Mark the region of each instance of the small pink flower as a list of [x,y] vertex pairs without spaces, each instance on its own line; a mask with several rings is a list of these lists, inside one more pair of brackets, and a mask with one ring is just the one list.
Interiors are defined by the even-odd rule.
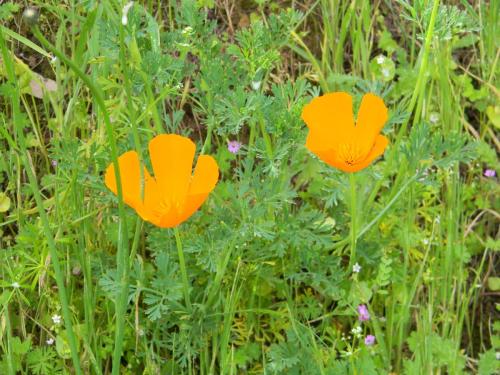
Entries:
[[228,148],[229,152],[234,153],[232,154],[237,154],[241,147],[241,143],[240,143],[237,141],[229,141],[228,144]]
[[374,344],[376,340],[375,337],[376,336],[371,335],[367,335],[364,341],[365,343],[365,345],[370,346]]
[[495,177],[496,175],[496,171],[492,169],[486,169],[484,172],[484,176],[487,177],[492,178],[490,177]]
[[370,315],[366,305],[362,304],[363,305],[359,305],[357,309],[358,310],[359,318],[358,316],[359,321],[367,321],[370,319]]

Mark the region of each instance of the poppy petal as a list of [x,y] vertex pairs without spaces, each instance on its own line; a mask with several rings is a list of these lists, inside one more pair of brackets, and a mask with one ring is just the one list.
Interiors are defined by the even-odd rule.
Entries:
[[158,227],[165,228],[173,228],[177,226],[183,221],[178,213],[173,211],[171,211],[162,215],[155,223]]
[[205,155],[200,155],[198,159],[197,164],[192,177],[186,198],[183,205],[182,210],[172,209],[162,213],[153,223],[159,227],[170,228],[177,226],[189,218],[204,202],[217,183],[219,175],[219,170],[216,162],[211,156]]
[[210,193],[215,187],[218,181],[219,175],[219,169],[217,163],[214,158],[208,155],[200,155],[197,162],[191,182],[189,190],[189,195],[195,195],[199,194]]
[[342,143],[351,137],[354,129],[354,122],[352,110],[352,96],[344,92],[329,93],[315,98],[303,108],[302,118],[310,130],[311,137],[310,146],[317,150],[327,150],[337,144]]
[[188,138],[173,134],[164,134],[155,137],[150,141],[149,146],[150,157],[153,168],[156,181],[159,187],[160,193],[163,199],[163,203],[179,211],[184,204],[188,191],[192,171],[192,167],[195,151],[195,144]]
[[388,117],[388,110],[381,98],[371,93],[369,93],[363,96],[357,118],[355,131],[357,140],[362,147],[364,153],[368,153],[373,147],[376,138],[384,127]]
[[362,161],[352,166],[355,168],[351,172],[355,172],[365,168],[371,164],[375,159],[383,154],[389,142],[388,138],[382,135],[378,135],[375,140],[375,143],[373,147],[370,151],[366,158]]
[[[141,185],[140,164],[137,152],[133,151],[129,151],[121,155],[118,159],[121,180],[123,200],[128,205],[135,209],[140,216],[147,221],[151,215],[151,211],[145,206],[152,206],[152,204],[144,204],[141,198]],[[147,202],[154,198],[156,187],[156,182],[150,175],[144,166],[144,193],[145,201]],[[117,196],[117,186],[114,165],[110,164],[107,168],[105,174],[105,185]],[[151,197],[148,199],[148,195]]]
[[193,213],[197,211],[207,198],[209,193],[214,189],[218,181],[219,175],[219,171],[217,163],[211,156],[205,155],[200,155],[194,172],[184,210],[181,216],[182,221],[187,220]]
[[337,156],[337,155],[333,149],[327,151],[317,152],[316,155],[322,160],[329,165],[333,167],[349,173],[360,171],[370,165],[376,158],[384,153],[385,149],[389,142],[386,136],[381,135],[377,135],[374,146],[365,159],[358,163],[354,164],[349,164]]

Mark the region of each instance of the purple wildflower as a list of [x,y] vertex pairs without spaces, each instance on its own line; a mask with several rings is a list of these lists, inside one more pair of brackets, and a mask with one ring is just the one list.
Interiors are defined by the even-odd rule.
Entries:
[[58,161],[54,159],[54,160],[51,161],[51,165],[54,167],[56,167],[58,165]]
[[375,337],[376,336],[371,335],[367,335],[364,341],[365,343],[365,345],[370,346],[374,344],[376,340]]
[[370,315],[366,305],[362,304],[363,305],[359,305],[357,309],[358,310],[359,318],[358,316],[359,321],[367,321],[370,319]]
[[492,169],[486,169],[484,172],[484,176],[487,177],[495,177],[496,175],[496,171]]
[[237,154],[241,147],[241,143],[240,143],[237,141],[229,141],[228,144],[228,148],[229,152],[234,153],[232,154]]

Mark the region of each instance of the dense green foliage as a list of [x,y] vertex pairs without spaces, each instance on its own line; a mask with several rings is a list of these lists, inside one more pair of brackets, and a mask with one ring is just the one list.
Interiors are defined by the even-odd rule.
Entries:
[[[13,1],[0,5],[0,137],[0,374],[73,374],[113,374],[431,374],[496,373],[500,346],[498,314],[498,251],[499,186],[491,171],[500,171],[499,159],[498,25],[499,1],[419,1],[274,0],[232,1],[220,0],[138,1],[132,4],[116,1],[36,1],[40,15],[34,30],[21,22],[23,9]],[[200,151],[215,156],[221,171],[219,184],[199,211],[179,227],[190,287],[185,291],[174,232],[142,221],[130,207],[119,208],[118,199],[103,186],[103,171],[118,154],[135,148],[147,159],[147,143],[154,135],[174,132],[194,139]],[[383,97],[391,112],[383,132],[391,140],[383,158],[357,174],[355,197],[347,175],[324,164],[304,147],[307,131],[301,118],[302,107],[314,97],[328,91],[345,91],[355,95],[357,107],[363,94],[371,91]],[[352,224],[356,230],[356,270],[348,264]],[[358,306],[366,304],[371,318],[360,322]],[[243,144],[236,154],[227,149],[231,139]],[[52,89],[42,76],[55,80]],[[370,334],[375,337],[375,344],[365,341]]]

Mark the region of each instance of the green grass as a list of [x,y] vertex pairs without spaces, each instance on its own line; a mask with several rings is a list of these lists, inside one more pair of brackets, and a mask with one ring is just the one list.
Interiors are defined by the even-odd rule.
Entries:
[[[23,2],[0,4],[0,248],[0,374],[410,374],[497,373],[495,354],[499,349],[498,295],[498,178],[484,176],[485,169],[498,170],[498,2],[421,0],[415,1],[314,0],[298,1],[182,1],[177,2],[137,1],[130,9],[126,26],[122,24],[123,2],[35,1],[41,15],[35,29],[22,22]],[[104,185],[103,170],[123,152],[134,149],[148,166],[147,142],[161,132],[187,135],[197,143],[197,152],[213,155],[220,167],[220,182],[200,210],[175,230],[157,228],[142,220]],[[383,133],[391,140],[384,157],[363,171],[349,176],[324,164],[304,147],[307,131],[300,117],[302,109],[317,94],[341,90],[355,95],[356,107],[366,91],[381,95],[391,112]],[[34,96],[28,83],[39,80],[37,74],[56,80],[56,90]],[[226,149],[228,140],[238,140],[244,146],[235,156]],[[371,319],[359,323],[357,307],[366,304]],[[367,334],[377,337],[374,346],[364,344]],[[359,273],[352,272],[355,262],[362,266]]]

